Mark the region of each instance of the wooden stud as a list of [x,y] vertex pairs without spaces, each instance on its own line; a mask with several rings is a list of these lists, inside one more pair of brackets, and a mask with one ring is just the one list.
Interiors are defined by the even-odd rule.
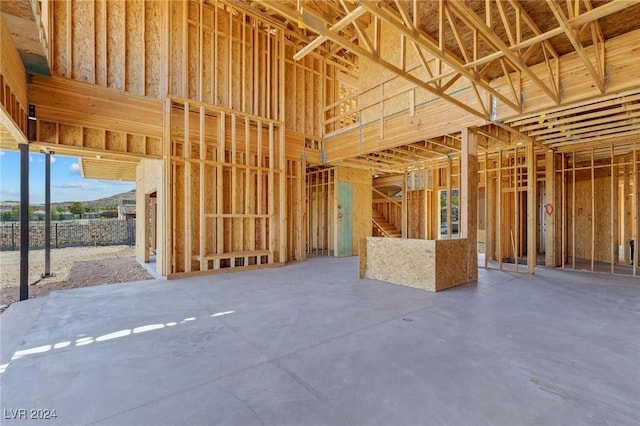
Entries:
[[610,191],[611,195],[610,212],[610,229],[611,233],[610,250],[611,261],[610,264],[610,273],[615,274],[615,263],[618,257],[617,250],[617,232],[614,232],[615,226],[615,221],[614,217],[619,203],[613,202],[619,198],[616,196],[617,188],[616,175],[614,165],[615,156],[613,143],[610,146]]
[[[216,222],[216,254],[220,254],[224,253],[224,220],[223,216],[224,210],[224,202],[223,198],[224,188],[223,184],[224,174],[224,169],[223,164],[225,163],[226,115],[224,112],[220,112],[218,116],[217,160],[218,164],[216,167],[216,211],[217,215]],[[220,269],[221,265],[221,259],[217,258],[214,261],[214,269]]]
[[206,114],[205,108],[202,104],[199,108],[199,146],[200,174],[199,197],[199,237],[199,252],[200,270],[208,270],[208,263],[205,258],[206,252],[206,243],[207,229],[205,216],[206,210],[205,195],[206,183],[206,164],[202,161],[206,159],[206,145],[205,134],[206,130],[205,119],[206,119],[205,112]]
[[502,231],[503,227],[502,218],[502,196],[503,192],[502,183],[502,164],[503,158],[502,149],[498,149],[498,173],[497,188],[496,211],[496,234],[498,262],[499,270],[503,270],[503,256],[502,249],[503,245],[502,240]]
[[[192,256],[192,221],[193,219],[191,205],[191,193],[192,189],[191,180],[191,152],[190,121],[190,107],[187,102],[184,106],[184,143],[183,148],[184,168],[184,203],[183,207],[184,221],[184,272],[188,273],[191,272]],[[176,198],[180,194],[175,194]]]
[[535,266],[537,262],[537,231],[537,208],[536,197],[537,193],[536,162],[536,158],[535,147],[533,143],[527,143],[527,201],[527,270],[529,274],[533,274]]
[[407,173],[404,173],[403,176],[402,192],[401,213],[401,232],[402,238],[408,238],[408,205],[409,201],[407,191],[408,193],[408,189],[407,182],[408,177]]
[[640,246],[638,238],[640,226],[640,215],[638,210],[640,207],[640,202],[639,198],[640,192],[638,189],[638,165],[637,146],[637,142],[633,141],[633,146],[632,157],[633,165],[633,204],[632,208],[634,217],[633,224],[633,239],[636,244],[632,260],[633,266],[632,268],[633,276],[637,276],[638,262],[639,257],[638,252]]
[[572,210],[571,214],[572,230],[572,269],[576,268],[576,211],[576,176],[575,149],[572,152],[572,162],[573,160],[572,169]]

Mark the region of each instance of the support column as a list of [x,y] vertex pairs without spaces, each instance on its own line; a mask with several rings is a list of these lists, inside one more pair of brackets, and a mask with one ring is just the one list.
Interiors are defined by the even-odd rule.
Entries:
[[468,242],[467,249],[467,263],[468,277],[469,281],[475,281],[478,279],[477,228],[477,215],[478,193],[477,183],[478,179],[477,136],[469,131],[468,128],[463,128],[462,134],[461,170],[460,183],[460,211],[459,221],[461,238],[466,238]]
[[402,238],[408,238],[408,205],[407,188],[408,190],[407,183],[407,177],[408,179],[407,173],[404,173],[403,176],[402,194],[401,217],[401,234]]
[[536,196],[537,192],[536,185],[537,181],[536,170],[536,159],[535,146],[531,142],[527,144],[527,232],[527,272],[533,275],[537,259],[537,209]]
[[19,144],[20,154],[20,189],[21,193],[20,202],[20,286],[19,297],[20,301],[29,299],[28,286],[28,278],[29,264],[28,260],[29,248],[29,148],[28,144]]
[[559,211],[555,202],[556,197],[555,184],[555,158],[553,151],[547,151],[545,158],[545,178],[546,204],[544,207],[544,219],[546,222],[546,237],[545,266],[550,267],[556,267],[556,217]]
[[51,175],[51,152],[47,151],[45,154],[45,270],[42,276],[44,278],[51,276],[50,260],[51,242]]

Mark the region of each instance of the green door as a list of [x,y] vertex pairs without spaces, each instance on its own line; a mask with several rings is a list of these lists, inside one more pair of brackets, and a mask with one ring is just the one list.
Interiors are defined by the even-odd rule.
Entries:
[[353,252],[353,235],[352,204],[352,191],[353,193],[352,183],[344,182],[338,182],[336,187],[337,191],[337,250],[336,257],[352,256]]

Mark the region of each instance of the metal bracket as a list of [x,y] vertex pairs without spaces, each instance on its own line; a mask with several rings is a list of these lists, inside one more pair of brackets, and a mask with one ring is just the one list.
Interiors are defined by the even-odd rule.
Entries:
[[323,164],[326,163],[327,159],[326,161],[326,151],[323,147],[323,149],[321,149],[321,160]]
[[492,95],[491,102],[491,121],[495,121],[497,118],[497,97]]

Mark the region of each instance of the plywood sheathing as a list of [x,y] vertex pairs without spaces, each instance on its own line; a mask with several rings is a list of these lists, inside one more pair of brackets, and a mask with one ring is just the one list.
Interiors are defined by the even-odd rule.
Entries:
[[468,243],[466,239],[439,240],[400,239],[368,237],[363,245],[366,249],[364,253],[360,253],[360,278],[364,277],[408,286],[430,291],[439,291],[469,282],[466,258]]

